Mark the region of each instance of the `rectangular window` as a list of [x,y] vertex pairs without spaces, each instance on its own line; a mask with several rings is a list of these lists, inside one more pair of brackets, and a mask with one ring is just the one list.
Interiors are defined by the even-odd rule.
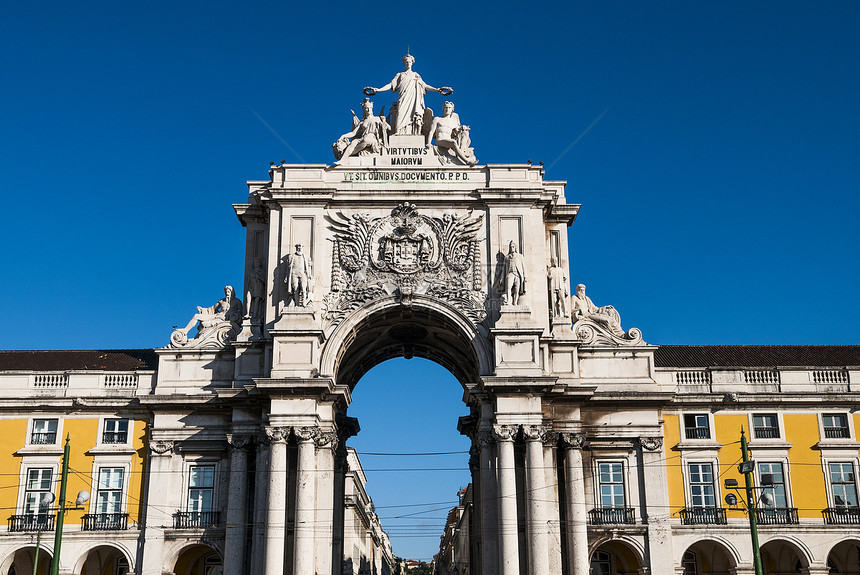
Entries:
[[846,462],[844,463],[830,463],[829,467],[831,488],[834,506],[839,507],[858,507],[857,493],[853,465],[854,464]]
[[96,502],[96,514],[118,514],[122,512],[122,494],[124,474],[124,468],[100,468],[99,473],[98,491]]
[[129,421],[125,419],[106,419],[104,423],[104,429],[102,441],[105,444],[123,444],[127,443],[128,437]]
[[188,511],[193,512],[211,512],[213,507],[215,466],[195,466],[190,468],[188,499]]
[[822,421],[825,438],[849,438],[850,434],[847,417],[845,414],[822,414]]
[[685,435],[686,439],[708,439],[711,437],[709,427],[709,419],[707,414],[686,414],[684,418]]
[[58,419],[35,419],[33,422],[33,427],[31,437],[31,444],[56,444],[58,424]]
[[714,483],[713,465],[710,463],[690,463],[688,467],[689,473],[690,490],[692,507],[706,507],[711,508],[716,507],[716,501]]
[[757,439],[774,439],[780,437],[777,414],[763,414],[761,415],[753,415],[753,425],[754,437]]
[[28,469],[25,488],[24,507],[24,514],[30,515],[47,514],[51,504],[43,501],[44,495],[52,493],[53,481],[53,470],[49,468]]
[[601,508],[619,508],[625,506],[623,464],[619,462],[613,463],[599,463],[598,468],[599,482],[600,504]]
[[[776,463],[758,463],[759,471],[760,483],[763,488],[762,495],[766,494],[770,494],[773,498],[771,502],[767,502],[767,497],[759,500],[761,504],[768,507],[783,508],[788,508],[788,503],[782,463],[774,462]],[[766,483],[769,478],[771,484],[769,487]]]

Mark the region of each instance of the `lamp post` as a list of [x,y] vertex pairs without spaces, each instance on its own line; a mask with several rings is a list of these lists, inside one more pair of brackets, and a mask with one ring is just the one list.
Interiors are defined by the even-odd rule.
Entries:
[[54,548],[50,574],[55,575],[59,575],[59,557],[61,548],[64,519],[66,511],[84,509],[80,506],[89,499],[89,493],[83,490],[79,492],[75,503],[75,507],[66,507],[66,492],[70,452],[70,436],[67,434],[64,450],[61,475],[59,502],[57,509],[57,517],[55,529]]
[[[755,494],[756,489],[764,490],[767,486],[755,487],[752,474],[755,467],[754,461],[750,460],[747,441],[743,428],[741,428],[741,437],[742,461],[738,466],[738,471],[744,475],[746,498],[746,509],[749,519],[755,575],[763,575],[763,572],[757,527],[757,502]],[[725,479],[724,484],[726,489],[739,490],[737,480]],[[737,497],[730,492],[725,498],[726,503],[732,506],[737,505]],[[771,496],[766,493],[762,493],[760,500],[766,504]],[[762,475],[762,483],[766,484]]]

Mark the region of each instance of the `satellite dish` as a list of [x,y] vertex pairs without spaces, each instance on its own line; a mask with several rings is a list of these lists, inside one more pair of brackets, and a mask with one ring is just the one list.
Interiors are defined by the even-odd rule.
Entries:
[[90,496],[89,492],[85,490],[81,490],[78,494],[77,498],[75,502],[76,506],[79,506],[89,500]]

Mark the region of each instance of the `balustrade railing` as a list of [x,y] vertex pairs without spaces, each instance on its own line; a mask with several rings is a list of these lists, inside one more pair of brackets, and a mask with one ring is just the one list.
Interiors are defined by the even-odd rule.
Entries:
[[756,519],[759,525],[769,525],[796,524],[799,522],[798,517],[798,512],[797,508],[780,508],[756,507]]
[[593,509],[589,511],[589,522],[593,525],[626,524],[635,524],[635,509],[628,507],[607,507]]
[[118,388],[123,389],[132,388],[136,388],[138,384],[138,376],[135,372],[131,374],[105,374],[104,379],[104,386],[107,388]]
[[817,370],[813,372],[813,382],[817,384],[848,384],[848,373],[844,370]]
[[173,514],[174,522],[174,528],[179,529],[201,529],[220,524],[220,512],[216,511],[182,512],[180,511]]
[[68,374],[62,373],[57,374],[37,374],[33,376],[33,386],[39,388],[60,388],[67,387],[69,382],[69,378]]
[[9,532],[53,531],[55,516],[52,514],[21,514],[9,516]]
[[56,443],[56,432],[33,432],[31,435],[31,439],[30,443],[38,445],[50,445]]
[[754,437],[758,439],[776,439],[780,437],[778,427],[753,427]]
[[98,513],[96,514],[86,514],[82,516],[83,521],[82,528],[83,531],[102,531],[127,530],[128,518],[128,513]]
[[128,432],[122,431],[116,431],[114,432],[108,431],[103,432],[102,443],[107,444],[123,444],[127,443]]
[[841,439],[850,437],[850,431],[848,427],[838,426],[840,427],[824,427],[825,438],[834,439]]
[[749,384],[771,386],[778,388],[780,381],[779,371],[774,370],[746,370],[744,373],[744,381]]
[[708,371],[697,371],[680,371],[675,373],[675,377],[676,383],[680,386],[710,386],[711,382],[711,373]]
[[726,512],[724,508],[710,507],[688,507],[681,510],[679,514],[683,525],[689,525],[719,524],[722,525],[727,523],[726,516]]
[[855,525],[860,524],[860,508],[856,507],[830,507],[821,511],[824,519],[825,524],[832,525]]
[[685,439],[710,439],[710,432],[708,427],[689,427],[685,429]]

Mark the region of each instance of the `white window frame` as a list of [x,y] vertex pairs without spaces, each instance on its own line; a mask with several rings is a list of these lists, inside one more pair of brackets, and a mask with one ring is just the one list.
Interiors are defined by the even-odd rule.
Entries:
[[[595,509],[604,509],[602,502],[601,490],[600,469],[600,464],[619,464],[621,467],[622,480],[621,484],[624,501],[622,507],[633,507],[630,501],[628,474],[628,463],[626,460],[617,458],[595,458],[593,462]],[[610,508],[619,508],[613,506]]]
[[[714,418],[713,413],[706,411],[691,411],[680,413],[678,418],[680,430],[680,443],[712,444],[716,444]],[[706,416],[708,423],[709,438],[687,438],[685,420],[687,416]]]
[[122,483],[119,489],[114,489],[104,490],[114,492],[119,491],[120,495],[119,510],[114,512],[107,512],[110,514],[119,514],[126,513],[128,496],[127,490],[129,478],[129,469],[127,465],[119,464],[110,464],[103,463],[97,467],[93,480],[94,489],[93,490],[91,510],[91,514],[100,514],[99,505],[99,495],[103,490],[101,489],[101,472],[105,469],[118,469],[122,470]]
[[[58,482],[60,470],[60,465],[56,457],[40,454],[36,456],[32,455],[25,456],[22,462],[19,472],[19,488],[15,514],[23,514],[26,494],[26,485],[30,469],[44,468],[48,468],[52,469],[52,476],[54,480],[54,487],[51,492],[58,498]],[[56,508],[56,500],[52,506]]]
[[[782,414],[774,411],[761,411],[759,412],[753,412],[748,415],[749,423],[748,429],[750,430],[749,437],[749,442],[759,442],[784,443],[786,442],[785,433],[785,428]],[[776,418],[776,422],[778,433],[778,437],[774,438],[760,438],[756,437],[755,432],[754,418],[757,416],[768,416],[773,414]]]
[[[45,416],[43,417],[32,417],[28,419],[26,441],[26,446],[45,447],[47,448],[54,447],[54,448],[62,443],[63,424],[63,418],[58,416]],[[37,421],[57,421],[55,440],[53,443],[33,443],[33,437],[35,426]]]
[[[855,436],[854,424],[852,414],[847,410],[843,411],[837,410],[826,410],[828,411],[823,411],[818,414],[819,436],[821,442],[836,442],[834,443],[854,441]],[[848,429],[848,438],[827,438],[825,435],[825,428],[823,418],[830,415],[841,415],[845,417]]]
[[218,496],[220,467],[220,460],[206,459],[186,460],[185,469],[183,475],[183,484],[181,506],[182,512],[194,512],[189,508],[191,488],[191,474],[192,468],[199,467],[213,467],[212,504],[209,512],[215,512],[219,511],[219,500]]
[[[793,500],[792,491],[790,483],[790,475],[791,477],[789,462],[788,458],[778,457],[768,457],[764,457],[756,458],[755,463],[756,463],[754,471],[755,484],[761,486],[761,479],[760,464],[773,464],[778,463],[782,465],[783,481],[783,485],[785,490],[786,502],[786,508],[793,508]],[[781,508],[775,505],[774,508]],[[767,492],[765,489],[762,493]]]
[[[100,430],[97,443],[98,445],[107,446],[127,446],[131,444],[133,425],[134,420],[128,418],[118,417],[105,417],[101,419],[99,428]],[[125,421],[127,425],[126,440],[122,442],[105,442],[104,439],[105,433],[109,432],[107,429],[108,423],[114,421]]]
[[[22,495],[22,499],[20,507],[21,515],[41,515],[41,495],[37,501],[37,513],[27,513],[26,506],[28,493],[50,493],[55,494],[57,481],[57,469],[49,465],[33,465],[27,467],[23,474]],[[49,480],[50,486],[47,490],[28,490],[30,471],[45,470],[50,471],[51,475]],[[47,507],[50,508],[55,507],[56,501]],[[45,514],[52,514],[48,510]]]
[[[720,472],[719,463],[716,458],[704,459],[706,458],[691,458],[689,459],[683,459],[683,469],[686,503],[686,507],[691,508],[696,508],[715,509],[722,508],[722,496],[721,487],[719,484]],[[690,464],[695,465],[710,464],[712,467],[712,483],[714,490],[714,507],[694,506],[692,500],[692,485],[690,473]]]
[[91,495],[88,504],[88,513],[93,515],[98,513],[97,505],[100,470],[103,468],[123,468],[123,476],[122,500],[120,513],[128,513],[128,500],[131,476],[131,469],[132,465],[129,456],[96,454],[93,460],[90,473],[90,491]]
[[827,493],[826,494],[829,508],[844,507],[836,505],[830,473],[830,464],[851,464],[854,474],[855,493],[858,498],[858,503],[860,503],[860,483],[858,483],[858,470],[860,470],[860,466],[857,458],[847,457],[829,457],[822,460],[825,477]]

